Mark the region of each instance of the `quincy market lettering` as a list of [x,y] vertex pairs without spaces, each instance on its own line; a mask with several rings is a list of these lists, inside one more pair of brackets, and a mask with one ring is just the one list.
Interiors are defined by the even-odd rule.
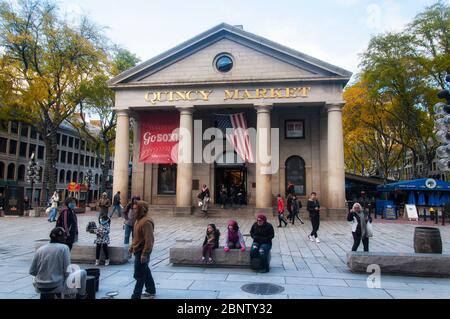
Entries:
[[[311,91],[311,87],[300,87],[296,88],[266,88],[249,90],[249,89],[241,90],[243,89],[225,90],[223,92],[223,97],[224,101],[231,100],[264,99],[289,99],[301,97],[302,98],[307,98]],[[145,101],[155,104],[162,102],[191,101],[209,101],[210,97],[214,92],[213,90],[183,90],[179,91],[165,91],[149,92],[145,94]]]

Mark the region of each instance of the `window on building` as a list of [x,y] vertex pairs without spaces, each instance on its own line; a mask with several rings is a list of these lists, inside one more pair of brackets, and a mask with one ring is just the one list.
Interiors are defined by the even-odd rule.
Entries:
[[61,134],[57,133],[57,144],[60,145],[61,145]]
[[98,185],[99,180],[99,176],[97,173],[95,176],[95,185]]
[[80,156],[76,153],[74,153],[73,162],[74,165],[78,165],[78,156]]
[[8,127],[9,123],[8,121],[0,120],[0,131],[4,132],[8,132]]
[[90,166],[93,167],[94,167],[95,163],[95,158],[93,157],[91,157]]
[[56,162],[59,163],[60,161],[60,152],[58,149],[57,153]]
[[96,168],[99,168],[100,164],[100,161],[97,157],[96,162]]
[[31,158],[31,157],[34,152],[35,156],[37,156],[36,151],[36,145],[32,144],[29,145],[28,157]]
[[2,162],[0,162],[0,180],[4,179],[5,173],[5,164]]
[[66,151],[61,151],[61,163],[66,163]]
[[77,138],[75,138],[74,146],[77,151],[79,148],[79,141],[81,141]]
[[33,139],[37,139],[37,131],[35,127],[31,127],[30,137]]
[[85,141],[83,140],[81,140],[81,151],[85,151]]
[[73,154],[72,152],[68,152],[67,155],[67,162],[68,164],[72,164]]
[[71,182],[72,174],[70,170],[68,172],[67,170],[66,177],[66,183],[69,184]]
[[72,175],[72,180],[73,182],[77,182],[78,181],[77,177],[78,179],[78,174],[75,170]]
[[306,195],[305,161],[301,157],[297,156],[292,156],[287,159],[285,164],[286,168],[286,173],[285,186],[287,191],[287,185],[290,183],[294,184],[294,191],[296,195],[300,195],[302,196]]
[[175,165],[159,165],[158,170],[158,194],[163,195],[175,195],[176,193],[176,182],[177,166]]
[[59,183],[62,184],[64,183],[65,173],[64,169],[63,171],[62,169],[59,173]]
[[26,157],[27,155],[27,143],[23,142],[20,142],[20,146],[19,155],[21,157]]
[[20,165],[18,169],[18,181],[25,181],[25,165]]
[[79,177],[79,183],[83,183],[84,181],[84,176],[83,172],[80,172]]
[[12,155],[16,155],[17,153],[17,141],[13,140],[9,140],[9,154]]
[[62,140],[61,145],[63,146],[67,146],[67,135],[62,135]]
[[6,153],[7,151],[7,144],[8,140],[6,138],[0,137],[0,152],[2,153]]
[[21,136],[24,137],[28,137],[29,128],[28,125],[22,124],[21,129]]
[[38,159],[44,159],[44,150],[45,150],[44,146],[39,146],[38,149]]
[[19,127],[19,123],[17,122],[11,122],[11,133],[14,134],[18,134]]
[[73,148],[74,144],[74,138],[73,137],[69,137],[69,142],[68,146],[71,148]]
[[90,158],[91,157],[87,156],[85,158],[85,166],[88,167],[90,162]]
[[80,166],[84,166],[84,162],[85,158],[84,155],[80,154]]
[[7,180],[15,180],[15,165],[12,163],[11,162],[8,166],[7,173]]

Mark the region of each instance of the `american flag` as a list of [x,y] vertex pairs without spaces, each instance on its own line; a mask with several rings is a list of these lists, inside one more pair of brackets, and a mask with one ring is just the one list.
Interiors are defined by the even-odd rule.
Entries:
[[[215,114],[215,119],[216,127],[221,130],[226,137],[229,142],[234,148],[237,154],[246,162],[253,163],[255,162],[251,144],[247,129],[247,124],[246,119],[244,113],[236,113],[234,114]],[[232,130],[230,133],[230,129]]]

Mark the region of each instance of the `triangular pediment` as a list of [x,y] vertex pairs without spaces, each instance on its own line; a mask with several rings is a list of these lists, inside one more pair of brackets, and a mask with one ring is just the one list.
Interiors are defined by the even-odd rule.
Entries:
[[[136,84],[146,85],[185,83],[244,81],[322,78],[349,79],[352,74],[347,71],[260,37],[227,24],[221,24],[174,48],[125,72],[110,81],[111,88]],[[233,68],[228,72],[224,73],[218,72],[214,65],[215,58],[222,53],[228,53],[233,58]]]

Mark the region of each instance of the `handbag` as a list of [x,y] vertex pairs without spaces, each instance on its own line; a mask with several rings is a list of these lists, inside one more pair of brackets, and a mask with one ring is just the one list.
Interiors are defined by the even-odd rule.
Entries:
[[373,237],[373,227],[371,222],[367,222],[366,227],[366,232],[367,238]]

